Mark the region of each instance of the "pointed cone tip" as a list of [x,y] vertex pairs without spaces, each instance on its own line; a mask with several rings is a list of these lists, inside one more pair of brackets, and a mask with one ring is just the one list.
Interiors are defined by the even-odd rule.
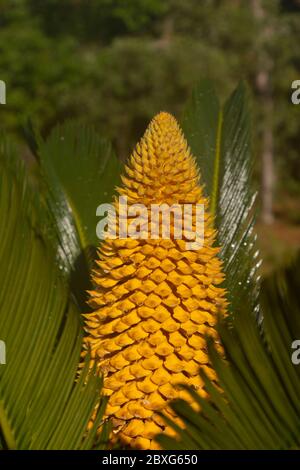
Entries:
[[174,116],[168,112],[162,111],[160,112],[154,116],[153,121],[160,123],[167,121],[173,121],[177,122]]

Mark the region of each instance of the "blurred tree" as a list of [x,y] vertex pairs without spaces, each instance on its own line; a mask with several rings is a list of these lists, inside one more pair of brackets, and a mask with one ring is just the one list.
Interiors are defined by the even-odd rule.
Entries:
[[154,32],[154,24],[166,10],[166,3],[159,0],[88,0],[43,0],[28,0],[29,7],[32,14],[39,17],[42,28],[49,36],[75,36],[81,41],[86,41],[106,43],[111,42],[114,38],[129,35],[137,35]]
[[61,43],[45,36],[38,26],[37,18],[31,15],[25,0],[18,2],[13,2],[13,6],[7,7],[7,2],[0,3],[2,25],[0,31],[0,63],[1,77],[7,84],[7,105],[2,110],[2,125],[5,125],[6,129],[19,132],[27,116],[34,118],[45,131],[49,130],[56,121],[71,115],[75,112],[79,112],[79,107],[76,96],[76,90],[80,85],[85,73],[78,59],[76,41],[70,37]]
[[[274,107],[267,114],[272,117],[275,163],[285,177],[284,190],[299,191],[300,168],[298,150],[300,146],[299,119],[299,107],[292,105],[290,99],[291,82],[300,77],[300,49],[297,44],[300,27],[300,6],[298,0],[260,0],[265,14],[264,20],[253,14],[253,3],[240,0],[170,0],[65,0],[24,0],[12,1],[0,0],[0,78],[7,82],[7,106],[1,108],[1,123],[17,134],[25,116],[30,114],[46,134],[56,121],[62,120],[67,116],[82,117],[94,123],[116,143],[120,156],[126,157],[148,120],[155,112],[166,109],[179,116],[188,94],[198,80],[206,77],[214,80],[221,96],[226,97],[240,79],[246,79],[252,88],[255,112],[255,144],[257,155],[263,154],[263,130],[271,126],[266,121],[266,108],[265,95],[257,87],[258,73],[266,55],[273,63],[269,73]],[[270,28],[275,32],[270,37],[261,39],[264,28]],[[284,183],[282,177],[278,182],[278,187]]]

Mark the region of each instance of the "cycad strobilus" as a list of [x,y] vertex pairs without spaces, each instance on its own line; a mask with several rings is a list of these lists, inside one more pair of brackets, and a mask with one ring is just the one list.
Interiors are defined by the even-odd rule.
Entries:
[[171,234],[170,238],[146,239],[118,238],[105,240],[99,250],[99,259],[93,274],[94,290],[90,292],[90,302],[93,312],[86,315],[86,345],[91,351],[92,363],[96,362],[100,372],[104,374],[104,394],[109,395],[106,417],[111,419],[113,430],[122,443],[136,448],[149,449],[158,447],[153,437],[160,432],[172,433],[158,413],[162,411],[169,417],[177,419],[168,405],[171,399],[181,397],[191,401],[190,395],[177,385],[183,383],[193,386],[203,397],[206,393],[198,371],[201,366],[213,381],[216,377],[209,363],[205,338],[207,334],[217,337],[214,327],[218,313],[225,315],[226,309],[225,290],[219,286],[223,279],[218,253],[219,249],[214,245],[215,237],[213,219],[208,210],[208,200],[203,195],[197,167],[175,118],[167,113],[160,113],[152,121],[128,162],[122,188],[118,189],[119,195],[127,196],[128,204],[144,204],[150,213],[150,204],[204,204],[204,244],[199,250],[188,250],[184,239],[177,239]]

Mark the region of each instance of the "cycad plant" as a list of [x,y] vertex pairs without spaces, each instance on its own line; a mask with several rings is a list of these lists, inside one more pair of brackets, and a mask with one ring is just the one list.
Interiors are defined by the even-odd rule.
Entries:
[[[25,168],[14,147],[2,135],[0,146],[0,273],[2,289],[0,295],[0,338],[5,344],[7,364],[0,364],[0,422],[2,447],[24,449],[76,449],[105,448],[112,434],[121,445],[142,448],[166,447],[171,448],[288,448],[297,446],[299,371],[290,361],[290,340],[300,332],[296,316],[300,309],[293,295],[298,280],[290,270],[278,288],[273,287],[259,301],[258,260],[253,233],[254,195],[250,181],[253,162],[250,137],[250,114],[246,89],[241,84],[222,108],[211,84],[205,81],[199,84],[186,108],[182,123],[186,143],[175,119],[166,113],[159,114],[151,123],[144,137],[123,170],[109,143],[94,130],[80,123],[72,122],[57,127],[45,141],[32,130],[27,141],[37,159],[32,171]],[[204,246],[196,251],[187,250],[185,240],[169,239],[109,239],[102,243],[96,237],[96,209],[102,203],[112,201],[116,196],[115,187],[131,203],[201,203],[205,205]]]

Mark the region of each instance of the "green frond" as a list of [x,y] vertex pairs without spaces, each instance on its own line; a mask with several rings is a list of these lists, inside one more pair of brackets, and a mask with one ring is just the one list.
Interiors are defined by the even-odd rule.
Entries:
[[259,265],[258,253],[255,244],[255,237],[253,233],[254,215],[254,209],[256,194],[253,188],[251,178],[253,167],[253,161],[251,149],[251,113],[246,86],[242,82],[234,91],[225,104],[221,106],[211,81],[203,80],[194,90],[191,99],[186,108],[183,120],[183,129],[193,153],[196,157],[205,186],[206,195],[210,197],[210,208],[215,217],[215,224],[218,231],[217,243],[221,248],[220,255],[224,264],[224,271],[226,276],[225,287],[227,287],[230,313],[234,314],[246,304],[252,305],[258,315],[258,307],[257,300],[259,289],[257,270]]
[[57,247],[56,257],[59,265],[70,283],[72,291],[82,311],[86,311],[86,298],[85,291],[90,288],[90,274],[97,247],[100,242],[96,234],[97,217],[96,212],[97,207],[101,204],[112,201],[116,185],[120,183],[121,162],[116,158],[111,144],[107,139],[101,138],[95,129],[80,122],[71,120],[55,127],[48,138],[42,139],[38,133],[31,129],[29,143],[36,154],[40,167],[42,193],[49,210],[50,226],[56,226],[55,236],[59,238],[53,242]]
[[95,426],[87,433],[87,424],[96,408],[96,420],[98,424],[104,410],[104,402],[100,399],[101,395],[102,380],[93,373],[89,374],[87,365],[77,381],[77,373],[82,344],[82,330],[78,308],[70,296],[69,287],[57,265],[47,229],[48,214],[43,203],[39,199],[39,195],[29,183],[24,166],[18,158],[15,149],[1,136],[0,148],[0,339],[5,342],[6,354],[6,364],[0,364],[0,426],[2,447],[21,449],[68,449],[91,448],[93,444],[92,435],[95,431]]

